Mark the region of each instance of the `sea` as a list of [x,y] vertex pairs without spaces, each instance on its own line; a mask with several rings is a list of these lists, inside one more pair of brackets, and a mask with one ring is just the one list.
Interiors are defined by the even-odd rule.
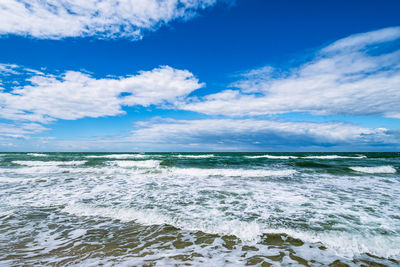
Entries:
[[248,266],[400,266],[400,153],[0,153],[0,266]]

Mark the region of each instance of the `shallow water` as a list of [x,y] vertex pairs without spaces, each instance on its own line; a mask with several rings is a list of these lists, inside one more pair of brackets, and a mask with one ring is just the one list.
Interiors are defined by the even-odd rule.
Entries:
[[102,264],[107,266],[158,265],[192,265],[221,266],[256,265],[260,266],[299,265],[323,266],[340,263],[355,266],[378,264],[397,267],[400,263],[400,153],[161,153],[1,153],[0,158],[0,265],[66,265],[95,266]]

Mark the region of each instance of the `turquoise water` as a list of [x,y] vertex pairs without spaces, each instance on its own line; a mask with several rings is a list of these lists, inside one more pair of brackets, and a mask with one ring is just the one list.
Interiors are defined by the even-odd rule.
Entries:
[[400,153],[14,153],[1,153],[0,158],[0,266],[42,265],[114,266],[171,265],[238,266],[244,265],[273,266],[301,265],[324,266],[331,264],[400,266]]

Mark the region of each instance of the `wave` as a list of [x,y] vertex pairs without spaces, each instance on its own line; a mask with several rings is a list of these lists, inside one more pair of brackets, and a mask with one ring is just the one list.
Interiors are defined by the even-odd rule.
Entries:
[[290,176],[296,173],[298,171],[290,169],[281,170],[249,169],[212,169],[190,168],[172,168],[168,170],[173,174],[191,176],[199,176],[203,177],[214,176],[239,177],[259,177],[280,176]]
[[354,156],[348,156],[330,155],[326,155],[322,156],[306,156],[301,158],[308,159],[359,159],[368,158],[364,155]]
[[135,161],[128,161],[119,160],[115,161],[112,161],[108,162],[108,164],[125,168],[158,168],[160,165],[161,161],[157,160],[153,160]]
[[27,155],[31,156],[40,157],[44,157],[49,156],[47,154],[39,153],[28,153]]
[[98,158],[115,159],[131,159],[148,158],[149,156],[150,155],[136,154],[111,154],[109,155],[94,155],[86,156],[86,158]]
[[352,170],[359,172],[372,174],[377,173],[383,173],[392,174],[396,173],[396,169],[392,166],[388,165],[389,166],[385,166],[367,167],[348,167]]
[[261,155],[257,156],[245,156],[245,158],[256,159],[256,158],[260,158],[277,159],[296,159],[299,157],[295,156],[282,156],[266,155]]
[[258,155],[256,156],[245,156],[245,158],[254,159],[260,158],[277,159],[358,159],[367,158],[367,157],[363,155],[357,156],[346,156],[334,155],[330,155],[316,156],[318,155],[310,156],[301,156],[303,157],[297,156],[275,155]]
[[166,224],[186,230],[193,231],[200,231],[211,234],[230,235],[234,235],[245,241],[254,240],[262,233],[259,225],[255,222],[244,222],[236,220],[221,220],[220,218],[216,218],[204,220],[197,220],[178,218],[173,217],[163,213],[155,209],[147,210],[143,210],[131,208],[96,207],[85,204],[73,204],[65,207],[62,211],[77,216],[104,217],[127,222],[134,221],[143,225],[161,225]]
[[57,166],[67,165],[69,166],[78,165],[82,165],[86,163],[88,161],[12,161],[12,163],[20,165],[28,166],[32,167]]
[[182,158],[211,158],[215,156],[212,154],[206,154],[204,155],[174,155],[175,157]]
[[322,244],[335,251],[336,253],[345,257],[351,257],[365,253],[387,258],[400,256],[400,250],[397,245],[400,240],[399,236],[388,237],[384,235],[361,235],[357,233],[350,233],[338,231],[311,232],[288,228],[271,228],[267,225],[256,221],[243,221],[235,219],[231,220],[223,217],[217,216],[200,217],[198,216],[184,218],[178,215],[174,216],[165,213],[157,209],[146,209],[103,207],[75,203],[67,205],[62,211],[76,216],[100,217],[127,222],[133,221],[143,225],[170,225],[186,231],[199,231],[210,234],[225,235],[233,235],[245,242],[258,242],[262,238],[277,234],[282,236],[284,241],[288,235],[304,242],[318,244]]

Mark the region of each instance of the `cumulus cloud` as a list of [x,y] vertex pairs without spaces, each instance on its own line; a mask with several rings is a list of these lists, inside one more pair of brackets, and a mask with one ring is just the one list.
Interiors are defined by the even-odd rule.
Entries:
[[239,116],[273,114],[292,112],[300,112],[321,115],[341,114],[346,115],[368,115],[375,114],[400,119],[400,27],[393,27],[356,35],[339,40],[317,52],[311,60],[296,68],[285,70],[275,69],[269,66],[249,71],[244,74],[242,79],[232,84],[231,89],[214,94],[208,95],[200,99],[193,99],[180,105],[179,108],[212,115]]
[[41,74],[32,70],[26,71],[25,69],[11,68],[14,72],[24,72],[24,75],[30,74],[26,85],[14,87],[8,91],[0,91],[0,118],[11,120],[25,120],[45,123],[57,119],[63,119],[72,120],[87,117],[113,116],[124,113],[121,106],[133,106],[138,105],[142,106],[172,104],[179,101],[193,91],[203,86],[189,71],[175,69],[168,66],[163,66],[149,71],[141,71],[136,75],[124,77],[96,79],[85,73],[74,71],[68,71],[61,75]]
[[13,34],[30,36],[38,38],[42,38],[59,39],[65,37],[71,37],[94,36],[102,38],[113,37],[124,37],[132,39],[137,39],[141,38],[144,30],[151,30],[161,25],[176,19],[187,19],[195,15],[197,11],[213,5],[217,0],[83,0],[52,0],[48,1],[36,0],[4,0],[0,2],[0,34]]

